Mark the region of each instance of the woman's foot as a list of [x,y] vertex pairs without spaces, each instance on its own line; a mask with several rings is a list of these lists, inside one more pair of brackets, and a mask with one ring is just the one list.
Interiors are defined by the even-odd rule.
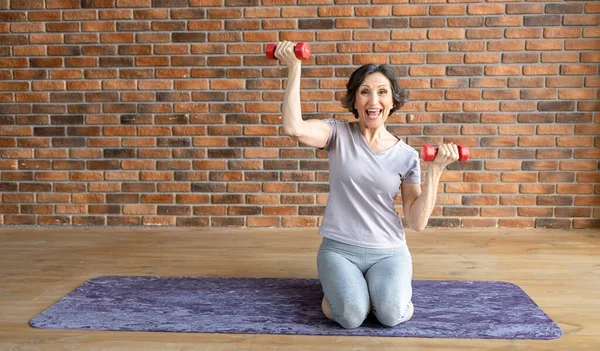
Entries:
[[329,319],[333,321],[334,321],[330,306],[326,297],[323,297],[322,304],[322,310],[325,316]]

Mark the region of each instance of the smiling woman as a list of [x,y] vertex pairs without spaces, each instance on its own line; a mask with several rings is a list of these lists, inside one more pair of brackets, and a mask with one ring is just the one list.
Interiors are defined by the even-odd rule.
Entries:
[[301,62],[294,53],[294,43],[281,41],[273,54],[288,67],[288,84],[284,95],[282,111],[284,132],[298,142],[327,151],[329,159],[329,196],[319,233],[323,238],[317,257],[317,269],[325,297],[322,302],[322,313],[345,328],[359,328],[371,310],[383,325],[393,326],[411,319],[414,310],[412,302],[412,259],[406,243],[404,227],[394,207],[399,190],[401,190],[404,217],[410,228],[420,231],[425,227],[434,208],[441,172],[449,164],[459,159],[456,145],[442,145],[430,166],[422,190],[421,185],[419,156],[416,150],[389,132],[384,125],[388,117],[403,106],[407,99],[407,93],[399,84],[391,66],[370,64],[359,67],[349,78],[346,94],[341,103],[358,119],[356,123],[333,119],[304,121],[301,116],[300,91]]
[[388,116],[403,106],[407,100],[407,91],[401,87],[395,74],[389,65],[380,65],[368,64],[360,67],[352,73],[347,84],[347,95],[341,100],[342,106],[347,108],[358,119],[360,114],[355,101],[369,98],[369,94],[373,94],[377,93],[379,97],[387,102],[392,104],[388,112]]
[[341,102],[358,120],[361,132],[371,149],[376,152],[388,149],[398,142],[397,138],[386,130],[384,124],[389,116],[404,105],[407,99],[406,91],[401,88],[391,67],[387,65],[378,65],[369,64],[360,67],[351,76],[347,84],[347,93]]

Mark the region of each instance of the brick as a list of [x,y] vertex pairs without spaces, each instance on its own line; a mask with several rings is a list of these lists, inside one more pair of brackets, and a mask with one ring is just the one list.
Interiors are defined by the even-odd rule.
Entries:
[[460,225],[460,221],[462,221],[458,218],[430,218],[428,222],[427,227],[459,227]]
[[485,207],[481,208],[481,216],[484,217],[515,217],[518,210],[514,207],[508,207],[504,206],[506,207]]
[[600,228],[600,220],[598,219],[573,219],[573,229],[589,229],[593,228],[595,229]]
[[435,40],[459,40],[465,38],[465,29],[429,29],[428,32],[428,39]]
[[576,160],[578,161],[562,160],[564,161],[560,161],[559,168],[561,171],[564,170],[595,170],[596,166],[595,162],[591,161],[582,161]]
[[523,73],[526,75],[554,75],[558,74],[560,68],[556,65],[528,65],[523,67]]
[[561,50],[563,46],[562,40],[553,40],[546,39],[542,40],[527,40],[525,47],[526,50],[538,51],[543,50],[548,50],[552,51]]
[[157,226],[174,226],[176,221],[176,218],[164,216],[143,216],[142,219],[142,225]]
[[[487,47],[487,51],[501,51],[505,52],[512,51],[520,51],[524,50],[525,46],[525,42],[521,40],[504,40],[502,41],[492,42],[488,42]],[[504,53],[503,55],[502,62],[510,63],[515,62],[519,59],[524,60],[533,60],[530,58],[537,55],[530,53],[525,53],[527,54],[519,53],[512,54],[510,53]]]
[[465,15],[466,11],[465,5],[430,5],[429,15],[438,16],[458,16]]
[[523,194],[549,194],[554,193],[554,188],[556,187],[552,184],[521,184],[519,187],[519,192]]
[[498,220],[498,226],[502,228],[533,228],[534,226],[534,220],[532,219],[511,219],[503,218]]
[[541,111],[573,111],[575,108],[575,102],[567,101],[542,101],[538,103],[538,110]]
[[411,17],[410,22],[410,26],[413,28],[427,28],[440,27],[444,27],[446,22],[444,18],[436,17]]
[[536,203],[536,197],[534,196],[527,196],[518,195],[514,196],[500,196],[500,205],[515,205],[520,206],[535,205]]
[[560,159],[571,158],[573,155],[573,151],[570,149],[555,150],[551,149],[539,149],[536,154],[538,159]]
[[487,29],[467,29],[466,34],[466,38],[469,39],[499,39],[503,37],[503,30],[499,29],[496,29],[491,28]]
[[[319,20],[299,20],[299,29],[305,29],[312,28],[313,22],[319,29],[351,29],[370,28],[371,24],[369,19],[363,19],[359,18],[351,19],[340,18],[333,20],[334,19]],[[300,23],[302,23],[304,27],[300,27]]]
[[571,206],[573,203],[573,197],[571,196],[557,195],[552,195],[546,196],[540,195],[542,196],[537,196],[536,204],[540,206]]
[[569,135],[573,134],[573,126],[571,126],[565,125],[567,126],[559,125],[541,125],[537,127],[537,134],[543,135],[544,134],[551,134],[555,135],[560,134],[569,134]]
[[574,63],[578,62],[579,58],[578,53],[572,52],[542,52],[541,57],[541,63]]
[[560,15],[533,15],[529,16],[524,16],[523,21],[524,26],[556,26],[560,25],[561,21]]
[[250,181],[272,181],[277,180],[278,176],[278,172],[246,172],[245,175],[245,180]]
[[[506,39],[518,39],[537,38],[541,38],[543,32],[541,28],[507,28],[505,33]],[[512,41],[513,44],[518,43],[524,43],[521,41]],[[519,50],[523,50],[524,46],[522,44]]]
[[373,17],[389,17],[391,14],[391,8],[388,6],[372,6],[368,7],[356,7],[355,10],[355,16],[359,16],[364,17],[362,16]]
[[557,137],[557,146],[562,147],[592,146],[592,138],[590,137]]
[[521,161],[516,160],[514,161],[506,160],[502,160],[500,161],[485,161],[485,169],[488,170],[521,170]]
[[475,88],[480,88],[505,87],[505,79],[501,78],[481,78],[473,77],[475,78],[470,78],[470,87]]
[[483,99],[490,100],[513,100],[518,99],[519,95],[519,91],[515,90],[484,90],[483,93]]
[[[484,51],[485,47],[485,42],[481,41],[476,41],[470,40],[472,41],[464,42],[449,42],[448,45],[448,51],[470,52],[473,51]],[[446,51],[444,50],[439,50],[442,51]]]
[[455,184],[449,183],[445,185],[445,192],[450,193],[476,193],[480,192],[480,185],[478,184]]
[[[21,214],[53,214],[53,205],[21,205]],[[19,214],[19,206],[15,205],[16,206],[8,205],[4,205],[0,208],[0,212],[7,214]]]
[[559,90],[558,95],[559,99],[571,100],[575,99],[576,100],[584,100],[588,99],[591,100],[595,99],[596,95],[596,91],[591,89],[582,89],[574,90],[568,89],[570,90]]
[[547,79],[547,83],[546,83],[548,87],[573,87],[577,88],[582,86],[583,84],[583,79],[580,77],[548,77]]
[[599,103],[595,101],[579,101],[578,104],[578,110],[583,111],[596,111],[600,110],[600,103]]
[[397,5],[393,6],[392,11],[392,16],[423,16],[428,14],[428,5],[414,5]]
[[517,3],[510,3],[506,5],[506,14],[540,14],[544,13],[544,9],[543,4],[533,4],[527,3],[529,4]]
[[557,187],[557,193],[562,194],[591,194],[592,192],[592,185],[590,184],[558,184]]
[[[227,168],[231,170],[258,170],[262,169],[263,165],[262,161],[258,160],[246,160],[242,161],[228,161],[227,164]],[[206,161],[211,163],[211,165],[216,161]],[[218,168],[216,167],[211,167],[214,168]]]
[[263,209],[264,215],[296,215],[297,211],[296,206],[264,206]]
[[36,216],[22,215],[10,215],[6,214],[8,215],[4,215],[4,224],[9,225],[35,225],[36,223]]
[[595,74],[596,68],[595,66],[591,65],[564,65],[566,66],[561,66],[560,74],[564,75],[591,75]]
[[282,225],[285,227],[313,227],[317,225],[317,218],[315,217],[284,217],[282,220]]
[[571,227],[571,220],[565,219],[538,218],[535,222],[535,228],[554,229],[570,229]]
[[576,196],[575,199],[574,204],[577,206],[599,206],[600,204],[600,197],[596,196]]
[[523,136],[519,137],[518,144],[521,147],[551,147],[555,146],[555,138],[550,136],[531,136],[527,137]]
[[372,28],[407,28],[409,24],[409,20],[406,18],[374,18],[372,24]]
[[549,14],[569,14],[582,13],[583,11],[583,4],[546,4],[545,7],[545,12]]
[[556,99],[557,95],[557,91],[554,89],[532,89],[530,90],[521,90],[520,98],[523,100],[551,100]]
[[478,54],[466,53],[464,59],[466,64],[487,63],[497,63],[500,61],[499,56],[498,54]]
[[493,206],[498,205],[498,198],[497,196],[493,196],[485,195],[486,196],[478,195],[467,195],[462,197],[462,205],[471,206]]
[[495,75],[505,76],[516,75],[520,75],[522,69],[518,66],[487,66],[484,70],[484,74],[486,75],[497,76]]
[[501,14],[505,14],[505,4],[469,4],[467,8],[467,13],[470,15],[484,15]]
[[451,27],[482,27],[484,23],[484,18],[482,17],[471,16],[467,17],[448,17],[448,26]]
[[577,176],[577,182],[582,183],[589,182],[593,183],[597,183],[600,182],[600,173],[588,172],[579,172]]
[[[400,40],[404,39],[407,40],[411,40],[425,39],[427,36],[427,30],[392,30],[391,35],[391,39],[394,40]],[[344,44],[337,44],[340,45],[346,45]]]
[[463,110],[466,112],[471,112],[475,111],[479,112],[484,111],[497,111],[498,109],[498,103],[496,102],[465,102],[463,105]]
[[558,165],[556,161],[524,161],[522,166],[523,170],[554,170],[558,169]]
[[540,182],[573,182],[575,179],[575,174],[572,172],[563,172],[559,173],[553,172],[540,172]]
[[[580,15],[563,15],[563,25],[568,26],[594,26],[600,24],[600,17],[596,16]],[[584,38],[585,36],[585,28],[584,30]]]
[[479,66],[449,66],[447,69],[447,74],[450,76],[478,76],[482,75],[483,71],[483,67]]
[[323,31],[317,32],[317,40],[321,42],[324,41],[339,41],[337,42],[348,40],[351,38],[351,32],[349,31],[342,31],[330,30],[328,31]]
[[281,222],[279,217],[273,217],[253,216],[248,216],[247,219],[247,225],[250,227],[279,227]]
[[553,208],[535,207],[519,207],[518,210],[518,216],[525,217],[551,217],[553,214]]

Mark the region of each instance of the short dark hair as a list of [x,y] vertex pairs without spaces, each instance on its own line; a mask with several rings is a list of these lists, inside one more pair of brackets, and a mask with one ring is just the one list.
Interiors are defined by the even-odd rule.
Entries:
[[400,86],[396,75],[390,65],[386,64],[377,65],[373,64],[365,64],[354,71],[351,75],[346,86],[347,92],[345,96],[341,99],[341,105],[351,111],[357,119],[358,117],[358,112],[354,107],[356,93],[364,79],[369,75],[375,73],[381,73],[390,80],[393,99],[393,107],[390,111],[390,115],[402,107],[408,100],[406,90]]

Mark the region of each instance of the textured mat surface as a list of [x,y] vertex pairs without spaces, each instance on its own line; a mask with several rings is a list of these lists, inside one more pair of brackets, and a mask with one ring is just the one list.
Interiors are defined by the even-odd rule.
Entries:
[[532,300],[522,289],[512,283],[484,281],[451,281],[417,280],[413,282],[413,301],[416,310],[411,320],[392,328],[380,324],[370,315],[360,328],[348,330],[325,318],[320,310],[322,291],[318,279],[243,278],[120,276],[107,276],[89,280],[30,321],[31,326],[38,328],[129,331],[227,333],[384,336],[442,338],[556,339],[562,335],[562,331]]

